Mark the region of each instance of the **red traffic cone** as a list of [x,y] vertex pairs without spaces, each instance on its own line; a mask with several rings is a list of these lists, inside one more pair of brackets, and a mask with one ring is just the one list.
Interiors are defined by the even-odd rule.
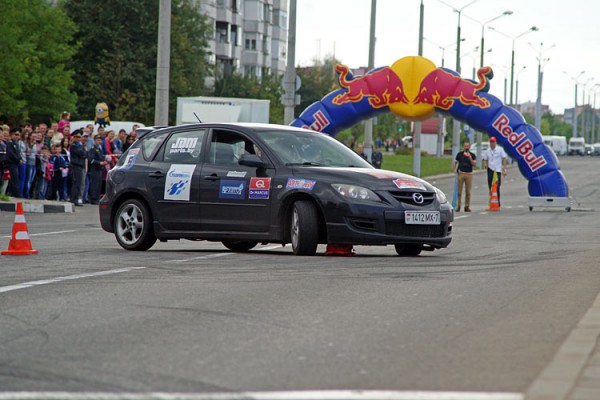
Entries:
[[355,254],[354,250],[352,245],[337,245],[327,244],[326,251],[323,255],[330,256],[354,256]]
[[12,238],[10,241],[8,250],[0,252],[3,255],[27,255],[38,254],[38,250],[33,250],[32,247],[24,214],[22,203],[18,202],[16,206],[15,220],[13,225]]
[[497,188],[498,184],[496,172],[494,172],[492,187],[490,195],[489,207],[488,207],[487,211],[493,212],[500,211],[500,208],[498,195]]

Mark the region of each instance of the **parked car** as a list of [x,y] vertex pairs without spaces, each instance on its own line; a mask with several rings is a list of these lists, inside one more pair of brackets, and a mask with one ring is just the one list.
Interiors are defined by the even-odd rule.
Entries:
[[583,156],[585,153],[585,142],[584,138],[578,137],[574,137],[576,138],[572,138],[569,140],[568,149],[568,154],[571,155],[579,155]]
[[107,176],[106,193],[100,201],[99,213],[102,229],[115,234],[118,243],[127,250],[147,250],[158,240],[165,241],[182,239],[220,241],[232,251],[248,251],[260,243],[291,243],[295,255],[315,255],[318,244],[393,245],[399,255],[418,255],[423,250],[446,248],[452,240],[453,210],[442,191],[423,180],[406,174],[376,169],[340,142],[325,134],[286,126],[247,123],[229,124],[208,123],[161,128],[146,133],[127,150]]
[[588,156],[592,156],[593,154],[593,146],[590,144],[586,144],[585,147],[584,154]]
[[[489,142],[487,141],[482,141],[481,144],[481,157],[483,157],[483,156],[488,148],[489,148]],[[477,155],[478,147],[477,143],[473,143],[471,146],[470,150],[473,154]]]
[[592,155],[595,156],[600,156],[600,143],[595,143],[592,145],[593,147]]
[[551,135],[553,136],[543,136],[544,143],[550,147],[554,152],[558,156],[566,155],[568,150],[566,139],[564,136],[557,136]]

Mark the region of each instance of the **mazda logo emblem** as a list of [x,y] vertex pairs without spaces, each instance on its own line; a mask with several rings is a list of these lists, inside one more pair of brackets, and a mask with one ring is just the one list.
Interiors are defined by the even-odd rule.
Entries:
[[424,198],[422,194],[420,193],[413,193],[412,197],[415,203],[418,204],[423,204],[424,200]]

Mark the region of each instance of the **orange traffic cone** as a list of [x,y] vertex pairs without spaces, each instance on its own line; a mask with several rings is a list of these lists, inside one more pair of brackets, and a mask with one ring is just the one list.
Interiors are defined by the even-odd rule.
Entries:
[[16,210],[15,219],[12,232],[12,238],[10,241],[8,250],[0,252],[3,255],[27,255],[38,254],[38,250],[33,250],[32,247],[24,214],[22,203],[18,202],[16,205]]
[[324,255],[329,256],[354,256],[355,254],[354,250],[352,245],[336,245],[328,244],[326,248],[326,253],[325,251]]
[[500,211],[500,208],[498,194],[497,189],[498,185],[497,176],[497,172],[494,172],[492,184],[492,188],[490,193],[490,197],[489,206],[487,210],[487,211],[494,212]]

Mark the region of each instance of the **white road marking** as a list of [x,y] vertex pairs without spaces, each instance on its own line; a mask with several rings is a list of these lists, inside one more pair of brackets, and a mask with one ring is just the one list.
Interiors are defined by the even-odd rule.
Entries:
[[128,272],[136,270],[144,269],[148,267],[130,267],[126,268],[89,273],[66,276],[42,280],[26,282],[18,284],[0,287],[0,293],[12,291],[29,288],[36,286],[44,285],[66,281],[70,280],[74,280],[87,278]]
[[455,220],[467,218],[470,216],[466,215],[460,215],[462,216],[457,216],[453,219]]
[[[228,252],[224,253],[217,253],[203,256],[199,256],[191,258],[175,260],[170,260],[166,262],[173,262],[178,263],[191,261],[198,260],[215,258],[236,254],[233,252]],[[257,250],[271,250],[281,248],[284,246],[278,245],[274,246],[264,247],[256,249]]]
[[[63,231],[59,231],[42,233],[29,234],[29,236],[41,236],[58,234],[69,233],[78,232],[75,230],[67,230]],[[9,236],[2,236],[2,238],[12,238],[12,235],[7,235]]]
[[178,393],[156,392],[139,393],[125,392],[120,393],[110,392],[0,392],[0,400],[57,400],[61,399],[68,400],[523,400],[524,396],[519,393],[475,392],[412,391],[361,391],[340,390],[336,391],[299,391],[277,392],[246,392],[224,393]]

